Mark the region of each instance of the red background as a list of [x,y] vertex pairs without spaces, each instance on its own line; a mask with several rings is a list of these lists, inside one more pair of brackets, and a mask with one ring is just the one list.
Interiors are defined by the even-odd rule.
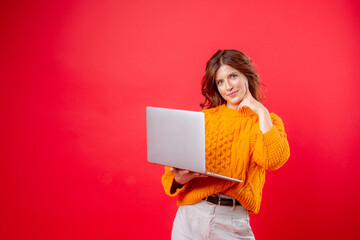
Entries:
[[291,148],[291,157],[287,164],[278,171],[268,173],[261,210],[258,215],[251,215],[252,227],[258,239],[354,239],[360,235],[358,224],[360,195],[359,190],[359,94],[360,26],[358,1],[333,0],[275,1],[184,1],[146,0],[123,1],[66,0],[62,1],[9,1],[1,3],[0,18],[1,29],[0,96],[1,111],[0,174],[1,178],[0,239],[169,239],[173,219],[176,211],[175,200],[164,195],[160,180],[164,168],[147,163],[146,154],[145,105],[197,110],[201,101],[200,84],[206,62],[217,49],[236,48],[251,56],[267,88],[265,105],[283,118]]

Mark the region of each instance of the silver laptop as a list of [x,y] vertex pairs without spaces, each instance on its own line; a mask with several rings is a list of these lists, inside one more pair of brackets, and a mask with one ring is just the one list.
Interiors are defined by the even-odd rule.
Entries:
[[192,171],[202,173],[216,177],[233,181],[242,182],[242,180],[236,179],[210,172],[206,172],[205,161],[205,127],[204,114],[200,112],[189,111],[170,109],[151,107],[146,107],[146,119],[147,141],[147,153],[148,161],[154,163]]

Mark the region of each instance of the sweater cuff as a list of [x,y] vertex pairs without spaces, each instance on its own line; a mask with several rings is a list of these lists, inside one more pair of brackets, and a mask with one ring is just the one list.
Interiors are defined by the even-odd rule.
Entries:
[[270,130],[263,134],[264,143],[267,147],[268,146],[272,144],[277,141],[277,140],[281,138],[280,134],[278,130],[274,125]]
[[174,178],[175,178],[174,176],[171,187],[170,188],[170,192],[169,192],[171,197],[177,196],[178,194],[186,190],[187,186],[188,186],[188,182],[184,184],[181,188],[177,188],[175,192],[173,193],[171,193],[171,189],[174,183]]

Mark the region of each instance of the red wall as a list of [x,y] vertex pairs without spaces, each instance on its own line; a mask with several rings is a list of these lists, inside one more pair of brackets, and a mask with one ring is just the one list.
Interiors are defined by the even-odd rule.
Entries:
[[252,57],[266,86],[266,106],[283,118],[291,147],[291,158],[281,170],[268,173],[260,214],[250,216],[257,239],[354,239],[360,235],[358,224],[360,195],[359,190],[359,112],[360,38],[359,1],[332,0],[276,1],[185,1],[146,0],[123,1],[66,0],[62,1],[9,1],[1,4],[0,75],[1,132],[0,157],[1,194],[0,203],[0,239],[169,239],[173,219],[176,211],[175,200],[164,195],[160,181],[162,167],[146,163],[145,105],[197,110],[201,101],[200,82],[208,58],[219,48],[235,48],[243,51]]

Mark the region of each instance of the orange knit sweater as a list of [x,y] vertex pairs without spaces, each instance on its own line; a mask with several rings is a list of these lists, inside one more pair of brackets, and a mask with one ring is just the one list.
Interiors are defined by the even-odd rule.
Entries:
[[248,108],[243,109],[239,111],[227,108],[224,104],[218,107],[204,110],[205,119],[206,167],[208,171],[224,175],[243,180],[243,183],[239,183],[212,177],[204,178],[196,178],[187,183],[181,188],[177,189],[175,193],[170,193],[174,178],[174,173],[170,171],[170,167],[165,167],[165,172],[162,178],[162,184],[167,195],[172,196],[178,196],[177,205],[185,205],[197,203],[206,197],[217,193],[221,193],[236,199],[247,209],[251,212],[255,213],[259,212],[262,196],[262,191],[265,181],[265,170],[274,170],[280,168],[288,159],[290,155],[290,151],[282,120],[275,113],[270,113],[273,125],[271,129],[264,134],[260,131],[258,119],[258,115]]

